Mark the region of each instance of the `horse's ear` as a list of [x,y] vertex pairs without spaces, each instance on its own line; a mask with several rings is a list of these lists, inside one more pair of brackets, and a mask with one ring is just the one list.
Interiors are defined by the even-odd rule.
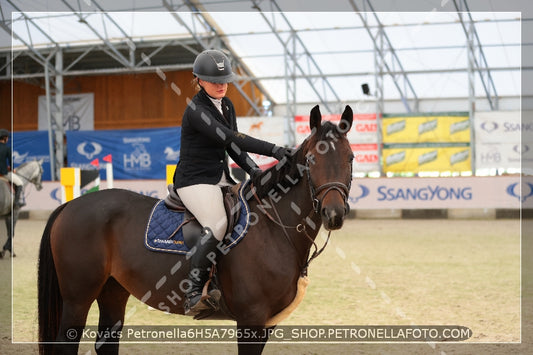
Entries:
[[317,130],[320,128],[321,124],[321,115],[319,107],[319,105],[317,105],[311,110],[310,117],[310,127],[312,131],[314,129]]
[[353,111],[349,105],[347,105],[341,117],[341,120],[339,124],[339,130],[346,135],[351,128],[353,121]]

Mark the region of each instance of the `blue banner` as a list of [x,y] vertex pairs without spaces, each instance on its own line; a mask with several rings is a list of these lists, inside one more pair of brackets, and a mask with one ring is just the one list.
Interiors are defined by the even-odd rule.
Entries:
[[43,172],[42,181],[51,181],[51,173],[49,149],[48,136],[48,132],[44,131],[24,131],[22,132],[14,132],[12,136],[13,138],[13,165],[15,168],[21,164],[28,161],[43,159]]
[[166,164],[176,164],[179,158],[180,146],[181,126],[168,128],[121,130],[75,131],[67,131],[67,158],[69,167],[77,167],[87,170],[96,168],[90,163],[98,158],[100,165],[100,175],[102,179],[106,180],[105,164],[104,157],[111,155],[113,166],[113,174],[115,179],[166,179]]

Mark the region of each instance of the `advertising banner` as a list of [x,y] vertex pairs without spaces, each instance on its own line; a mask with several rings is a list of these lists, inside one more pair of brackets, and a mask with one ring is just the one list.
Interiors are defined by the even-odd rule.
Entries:
[[[64,131],[94,130],[94,93],[85,93],[83,94],[75,94],[63,95],[63,121]],[[46,100],[46,96],[39,96],[38,101],[38,130],[49,130],[47,115]],[[54,96],[51,97],[52,104],[50,106],[52,119],[57,111],[55,103]],[[56,130],[54,120],[52,120],[52,126],[53,130]]]
[[384,115],[382,122],[382,135],[384,143],[414,143],[437,142],[470,142],[470,124],[468,114],[460,113],[451,113],[449,114],[431,114],[416,116],[398,116]]
[[[256,138],[267,141],[280,146],[284,146],[286,144],[287,140],[285,136],[285,128],[287,124],[286,119],[282,117],[238,117],[237,120],[238,131]],[[271,157],[263,156],[256,154],[249,154],[259,167],[264,170],[274,165],[278,161]],[[233,162],[230,157],[230,166],[233,168],[238,168],[237,164]]]
[[[497,177],[459,177],[437,178],[359,178],[353,180],[349,197],[349,202],[352,209],[434,209],[457,208],[508,208],[512,209],[525,208],[533,209],[533,183],[518,176],[501,176]],[[61,204],[61,187],[59,182],[44,182],[42,191],[32,191],[31,196],[23,210],[52,210]],[[126,189],[145,195],[160,199],[166,198],[167,192],[165,180],[115,180],[114,187]],[[100,189],[106,189],[106,182],[102,181]],[[82,189],[81,194],[87,193],[87,189]]]
[[12,136],[13,138],[13,164],[15,168],[22,163],[30,161],[43,159],[43,173],[42,180],[51,180],[51,172],[48,137],[48,132],[42,131],[26,131],[22,132],[14,132]]
[[[352,127],[351,128],[347,135],[349,142],[353,144],[374,143],[378,143],[377,132],[377,126],[376,113],[371,114],[354,114]],[[296,144],[301,144],[303,141],[311,132],[309,124],[309,115],[299,115],[295,117],[295,126]],[[322,115],[322,121],[330,121],[337,124],[340,122],[341,114],[332,114],[330,115]]]
[[[78,131],[67,132],[67,158],[70,167],[79,167],[86,170],[93,169],[92,161],[96,159],[102,160],[105,156],[112,155],[114,179],[165,179],[167,164],[176,164],[179,158],[181,127],[172,127],[169,128],[122,130]],[[105,167],[100,163],[101,178],[106,179]]]
[[[480,143],[476,144],[476,169],[517,169],[526,168],[533,165],[533,143],[517,143]],[[527,173],[524,169],[523,173]]]
[[354,154],[353,167],[353,172],[370,172],[379,171],[380,166],[379,165],[378,144],[352,144],[351,147]]
[[468,146],[454,147],[425,146],[414,148],[410,147],[400,148],[393,148],[383,149],[383,172],[411,172],[416,173],[424,171],[438,171],[442,172],[447,171],[454,172],[471,171],[471,160],[470,149]]
[[[533,118],[525,116],[521,117],[520,111],[491,111],[489,112],[476,112],[474,120],[475,124],[475,135],[477,143],[501,143],[518,144],[524,137],[528,142],[533,143]],[[526,138],[531,137],[530,140]]]
[[352,209],[429,209],[462,208],[508,208],[513,209],[533,207],[533,183],[521,181],[519,176],[503,176],[499,177],[459,177],[437,178],[369,178],[353,180],[349,200],[350,205]]
[[[43,189],[39,191],[34,190],[26,200],[27,205],[23,207],[23,210],[34,211],[43,210],[51,211],[58,207],[61,203],[61,185],[59,181],[48,182],[43,182]],[[114,180],[114,188],[119,188],[129,190],[144,195],[160,199],[164,199],[168,194],[165,180]],[[90,186],[81,188],[81,196],[89,192]],[[103,190],[107,188],[107,182],[103,180],[100,184],[100,190]]]
[[492,111],[490,112],[477,112],[475,116],[476,156],[476,169],[516,169],[529,174],[533,173],[531,169],[526,169],[533,161],[533,118],[528,116],[521,116],[520,111]]

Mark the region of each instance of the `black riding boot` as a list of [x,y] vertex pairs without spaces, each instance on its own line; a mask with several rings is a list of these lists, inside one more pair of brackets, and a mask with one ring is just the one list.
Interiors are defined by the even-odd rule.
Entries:
[[209,278],[210,268],[216,258],[218,241],[214,236],[211,230],[207,227],[203,229],[201,238],[197,243],[195,252],[191,257],[190,269],[188,277],[191,283],[191,287],[189,291],[186,295],[186,299],[184,303],[185,314],[195,314],[203,310],[216,307],[221,296],[220,291],[216,289],[209,291],[207,299],[202,299],[202,291],[205,284]]
[[15,193],[14,200],[14,208],[20,208],[24,206],[25,206],[25,204],[22,198],[22,196],[23,186],[16,185],[12,185],[14,186]]

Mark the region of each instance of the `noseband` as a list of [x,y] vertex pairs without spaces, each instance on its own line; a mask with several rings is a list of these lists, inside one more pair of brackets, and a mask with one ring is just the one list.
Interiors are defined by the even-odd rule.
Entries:
[[[313,204],[313,208],[316,213],[319,214],[324,199],[329,192],[333,190],[337,191],[341,196],[345,204],[345,214],[347,214],[350,209],[348,201],[348,198],[351,185],[351,179],[349,185],[339,182],[329,182],[319,186],[320,187],[315,188],[312,181],[310,168],[309,163],[309,157],[306,160],[306,168],[309,185],[311,199]],[[352,165],[350,163],[350,170],[352,169]],[[320,199],[319,194],[323,193]],[[350,176],[352,175],[350,171]]]

